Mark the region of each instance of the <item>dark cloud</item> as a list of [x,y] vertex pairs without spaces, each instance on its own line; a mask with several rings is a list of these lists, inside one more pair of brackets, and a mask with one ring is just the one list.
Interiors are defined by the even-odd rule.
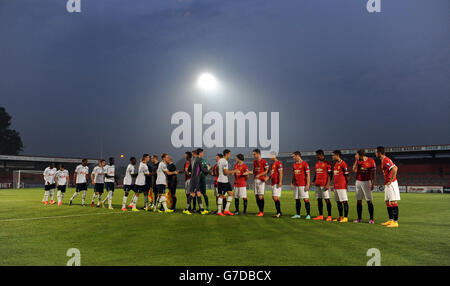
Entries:
[[[206,110],[225,111],[280,111],[280,150],[355,147],[359,146],[433,144],[449,143],[450,112],[450,54],[450,29],[449,2],[445,0],[428,1],[420,0],[383,1],[382,13],[376,15],[365,12],[365,4],[358,1],[250,1],[181,1],[111,0],[83,1],[82,14],[66,14],[64,1],[5,0],[0,2],[0,86],[1,102],[13,116],[13,123],[23,136],[26,153],[68,156],[98,156],[101,151],[106,155],[174,152],[181,154],[183,150],[175,150],[170,143],[170,115],[180,110],[192,113],[194,103],[203,103]],[[223,95],[207,98],[192,87],[197,75],[206,69],[216,74],[225,87]]]

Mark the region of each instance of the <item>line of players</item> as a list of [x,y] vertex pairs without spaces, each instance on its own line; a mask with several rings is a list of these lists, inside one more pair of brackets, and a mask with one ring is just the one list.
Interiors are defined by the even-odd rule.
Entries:
[[[185,173],[185,187],[187,202],[183,213],[189,215],[196,210],[197,203],[201,215],[208,214],[210,210],[208,197],[206,193],[206,175],[215,176],[215,193],[218,217],[239,214],[239,200],[243,199],[243,215],[247,210],[247,182],[249,175],[253,175],[254,194],[259,211],[258,216],[264,216],[264,205],[265,185],[270,179],[272,190],[272,196],[276,211],[274,218],[280,218],[282,214],[280,201],[283,177],[283,165],[274,153],[269,158],[273,162],[271,168],[258,149],[253,150],[253,170],[249,170],[242,154],[236,155],[236,163],[233,169],[229,168],[228,161],[232,153],[227,149],[216,155],[216,163],[212,169],[203,157],[203,149],[197,149],[192,152],[185,152],[185,162],[183,170],[177,170],[171,157],[164,152],[161,156],[161,162],[155,154],[151,158],[153,164],[149,165],[150,157],[147,153],[143,155],[138,166],[136,158],[132,157],[126,171],[124,182],[124,195],[121,209],[127,212],[126,203],[131,190],[134,194],[128,207],[133,211],[139,211],[136,207],[140,194],[143,194],[145,202],[144,210],[170,213],[176,210],[176,198],[177,174]],[[309,196],[310,185],[315,186],[315,194],[318,204],[319,215],[313,220],[348,222],[348,203],[347,188],[350,171],[339,150],[332,152],[333,165],[325,159],[324,150],[316,150],[315,176],[311,182],[309,164],[302,160],[300,151],[292,152],[294,162],[292,167],[293,173],[291,185],[296,203],[296,214],[291,218],[300,219],[301,203],[303,199],[306,211],[306,219],[311,219]],[[374,224],[374,212],[372,192],[374,188],[376,165],[374,160],[365,155],[365,151],[362,149],[357,151],[352,169],[356,174],[356,194],[358,218],[353,221],[357,223],[362,222],[362,199],[366,200],[370,218],[369,223]],[[378,146],[375,155],[380,159],[384,178],[384,191],[389,220],[381,225],[389,227],[398,227],[398,203],[400,196],[397,179],[398,168],[386,155],[384,147]],[[97,207],[102,207],[107,199],[110,210],[116,177],[114,173],[114,158],[109,158],[109,164],[105,166],[105,160],[101,160],[91,173],[91,180],[94,184],[94,193],[90,206],[95,206],[94,202],[97,198]],[[61,205],[69,177],[68,171],[61,165],[58,172],[52,163],[44,172],[45,188],[44,203],[48,204],[49,192],[51,196],[50,204],[54,204],[53,197],[55,187],[58,188],[58,205]],[[75,169],[76,190],[69,203],[71,206],[73,199],[82,191],[82,205],[85,206],[88,177],[87,159]],[[330,199],[333,190],[339,216],[333,220],[331,215],[332,207]],[[167,208],[166,188],[168,188],[173,198],[172,209]],[[230,212],[230,204],[235,199],[235,213]],[[323,217],[323,199],[325,202],[328,216]],[[229,175],[234,175],[234,189],[230,184]],[[108,194],[102,202],[102,196],[105,185]],[[332,178],[334,189],[330,188]],[[202,196],[207,207],[203,206]]]

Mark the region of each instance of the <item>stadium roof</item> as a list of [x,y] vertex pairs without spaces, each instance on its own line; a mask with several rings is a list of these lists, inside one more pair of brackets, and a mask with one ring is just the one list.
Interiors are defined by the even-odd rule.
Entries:
[[[78,158],[56,157],[34,156],[24,155],[0,155],[0,160],[7,161],[25,161],[50,162],[71,163],[80,163],[82,159],[83,158]],[[88,159],[88,163],[93,164],[97,163],[97,159]]]

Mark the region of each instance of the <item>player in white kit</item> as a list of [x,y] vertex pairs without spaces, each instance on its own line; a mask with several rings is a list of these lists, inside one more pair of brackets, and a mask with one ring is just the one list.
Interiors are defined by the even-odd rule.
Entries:
[[89,168],[87,165],[88,163],[87,159],[83,159],[81,164],[76,167],[74,175],[75,176],[76,190],[72,197],[71,198],[69,204],[71,207],[74,198],[78,195],[80,191],[83,191],[82,200],[82,206],[85,206],[85,202],[87,190],[87,184],[88,180]]
[[[235,215],[229,211],[230,204],[233,199],[233,190],[230,185],[228,176],[239,172],[239,170],[229,170],[228,161],[231,155],[231,151],[226,148],[223,152],[223,158],[220,159],[217,164],[218,166],[218,170],[219,174],[218,179],[218,192],[220,197],[218,201],[218,207],[217,216]],[[222,213],[222,207],[223,199],[226,199],[226,204],[225,209]]]
[[52,205],[56,202],[52,199],[54,199],[55,187],[56,189],[55,180],[55,175],[57,171],[55,167],[55,163],[51,162],[49,166],[44,170],[43,174],[45,183],[44,192],[44,196],[42,201],[45,205],[49,205],[48,199],[50,194],[50,204]]
[[150,158],[149,154],[144,154],[142,157],[141,161],[138,168],[138,172],[135,183],[135,194],[130,204],[132,207],[132,211],[139,211],[136,207],[139,196],[140,193],[144,193],[146,190],[146,177],[151,175],[150,174],[149,169],[147,164],[150,160]]
[[135,181],[137,176],[136,167],[137,162],[135,157],[131,157],[130,159],[130,163],[127,167],[123,183],[124,185],[124,193],[122,205],[122,211],[127,211],[126,205],[128,196],[131,190],[135,191]]
[[[167,160],[169,156],[166,152],[161,155],[161,160],[156,171],[157,175],[155,188],[156,190],[155,194],[156,196],[156,204],[153,209],[155,211],[169,213],[173,212],[173,209],[168,209],[166,201],[167,201],[166,194],[166,188],[168,184],[166,175],[177,175],[179,171],[174,171],[170,172],[167,168]],[[164,211],[160,210],[161,206],[163,207]]]
[[101,198],[104,191],[104,186],[105,172],[104,168],[106,161],[102,158],[99,162],[98,166],[94,167],[94,168],[91,174],[91,180],[94,184],[94,194],[91,203],[91,207],[95,206],[94,202],[96,197],[97,199],[98,197],[97,206],[98,207],[103,207],[103,204]]
[[68,170],[65,169],[63,164],[59,164],[59,169],[55,174],[55,178],[56,186],[58,190],[57,194],[58,206],[62,205],[62,201],[64,197],[68,184],[70,181],[69,174]]
[[110,156],[109,160],[109,164],[104,167],[105,173],[105,183],[106,191],[108,192],[107,196],[102,202],[103,205],[107,199],[108,201],[108,207],[109,209],[113,209],[112,204],[112,199],[114,191],[115,183],[115,173],[114,158]]

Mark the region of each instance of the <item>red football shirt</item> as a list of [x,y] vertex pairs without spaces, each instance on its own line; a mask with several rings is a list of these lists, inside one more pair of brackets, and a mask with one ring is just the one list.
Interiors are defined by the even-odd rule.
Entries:
[[[382,160],[382,169],[384,176],[384,183],[386,184],[391,181],[392,175],[392,169],[395,165],[390,158],[386,157]],[[397,179],[393,180],[396,181]]]
[[[267,161],[264,159],[260,159],[262,160],[254,160],[253,163],[253,173],[255,176],[260,173],[265,171],[265,170],[269,168]],[[256,178],[264,182],[265,180],[265,175],[261,175],[257,177]]]
[[336,162],[334,166],[333,172],[334,176],[334,189],[347,189],[347,185],[346,178],[345,176],[349,174],[348,168],[346,163],[344,162],[346,161],[341,160],[340,162]]
[[240,174],[234,174],[235,177],[234,184],[235,187],[246,187],[246,182],[247,176],[242,174],[248,171],[248,166],[244,163],[240,165],[237,162],[234,167],[234,169],[238,169],[240,172]]
[[[188,169],[190,165],[190,161],[185,161],[184,168],[186,170]],[[185,172],[185,180],[189,180],[191,177],[190,173],[189,175],[188,172]]]
[[306,186],[306,174],[310,172],[310,169],[308,164],[306,161],[302,161],[300,162],[296,162],[293,164],[294,182],[294,186]]
[[284,170],[283,169],[283,166],[281,162],[281,161],[278,160],[272,164],[271,171],[271,184],[272,186],[280,183],[279,180],[280,171]]
[[368,181],[372,180],[372,172],[376,167],[375,161],[371,158],[368,158],[364,161],[357,160],[357,171],[356,180],[363,181]]
[[326,186],[328,178],[328,177],[331,173],[331,165],[328,161],[324,160],[322,161],[317,161],[315,165],[315,170],[316,174],[315,181],[315,185],[321,187]]

